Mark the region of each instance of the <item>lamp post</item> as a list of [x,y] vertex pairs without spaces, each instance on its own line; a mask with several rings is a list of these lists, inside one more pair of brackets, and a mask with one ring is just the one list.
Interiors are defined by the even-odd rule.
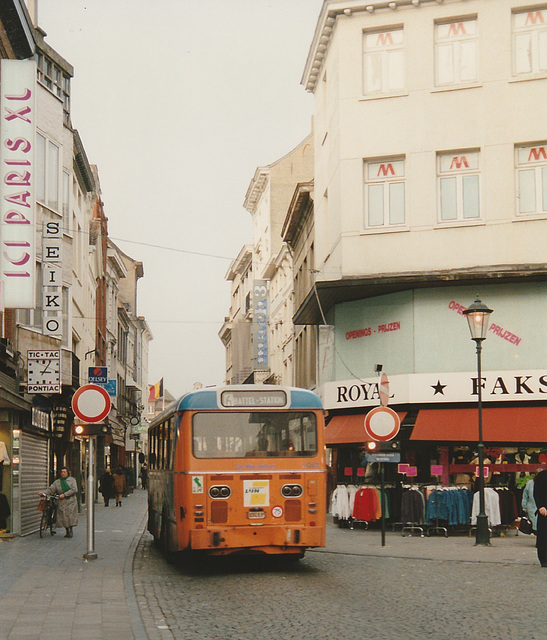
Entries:
[[485,339],[488,328],[490,316],[493,311],[484,305],[478,297],[473,304],[463,312],[467,319],[472,339],[476,342],[477,364],[477,369],[478,373],[477,382],[478,404],[478,434],[479,480],[479,513],[477,517],[476,536],[476,545],[490,545],[490,539],[488,523],[488,519],[485,510],[484,458],[484,449],[482,423],[482,402],[481,357],[482,343]]

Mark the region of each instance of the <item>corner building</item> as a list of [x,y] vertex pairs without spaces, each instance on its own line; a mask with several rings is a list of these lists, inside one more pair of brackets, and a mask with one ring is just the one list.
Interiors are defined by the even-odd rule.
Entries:
[[547,4],[509,0],[388,1],[324,0],[301,82],[315,97],[314,134],[315,164],[315,243],[316,287],[295,310],[295,325],[332,325],[333,340],[317,355],[321,365],[319,389],[331,419],[327,427],[335,483],[362,482],[366,473],[363,423],[366,412],[379,404],[377,364],[381,364],[390,381],[390,406],[401,416],[402,467],[388,463],[388,478],[396,482],[472,486],[476,465],[478,430],[476,353],[463,312],[478,296],[494,311],[482,354],[483,425],[488,482],[517,490],[526,475],[547,463],[547,344],[545,340],[547,197],[547,122],[542,105],[547,94]]

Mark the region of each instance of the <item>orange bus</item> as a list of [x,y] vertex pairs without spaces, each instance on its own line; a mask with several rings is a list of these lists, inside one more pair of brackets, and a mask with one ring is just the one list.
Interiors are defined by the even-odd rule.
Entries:
[[319,397],[307,390],[269,385],[243,385],[203,389],[189,393],[173,403],[149,424],[148,529],[168,557],[183,551],[199,551],[212,555],[239,553],[283,554],[302,558],[307,548],[324,546],[326,514],[326,472],[324,442],[324,414]]

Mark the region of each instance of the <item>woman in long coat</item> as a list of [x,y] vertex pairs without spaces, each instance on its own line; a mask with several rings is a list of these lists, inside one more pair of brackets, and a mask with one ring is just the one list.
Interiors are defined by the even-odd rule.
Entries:
[[122,506],[122,497],[126,490],[127,485],[126,478],[121,466],[119,466],[113,475],[114,483],[114,489],[116,496],[116,506]]
[[114,497],[114,480],[111,473],[110,468],[106,468],[105,473],[101,477],[99,487],[99,491],[103,496],[105,508],[109,506],[109,500]]
[[77,484],[75,479],[71,476],[67,467],[62,467],[60,471],[60,478],[54,481],[49,488],[44,491],[46,495],[59,495],[56,522],[56,527],[64,527],[66,531],[65,537],[69,538],[73,537],[73,527],[78,524]]

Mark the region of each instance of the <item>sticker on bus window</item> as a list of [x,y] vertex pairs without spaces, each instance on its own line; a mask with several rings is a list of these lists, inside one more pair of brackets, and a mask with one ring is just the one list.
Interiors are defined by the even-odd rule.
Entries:
[[269,496],[269,480],[243,480],[244,490],[244,507],[262,507],[270,505]]
[[203,487],[203,476],[193,476],[192,479],[192,493],[197,494],[203,493],[204,492]]

